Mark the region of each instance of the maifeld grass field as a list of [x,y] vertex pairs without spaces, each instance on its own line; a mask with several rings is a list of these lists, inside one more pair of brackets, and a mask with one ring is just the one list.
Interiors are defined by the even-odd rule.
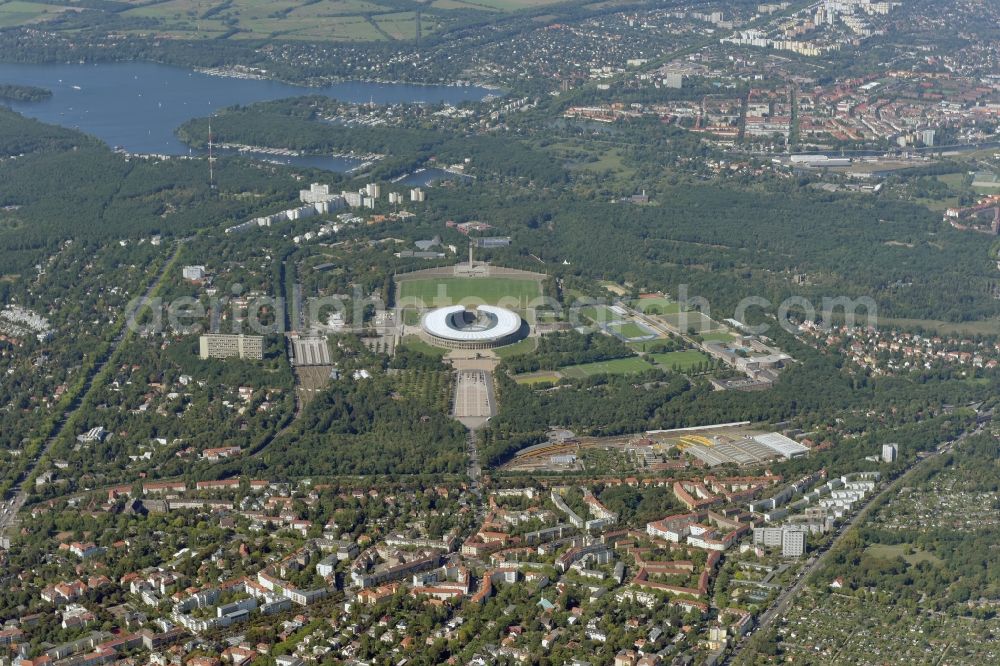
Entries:
[[483,278],[427,278],[429,279],[405,280],[399,283],[399,291],[397,301],[402,307],[422,307],[433,308],[462,303],[466,304],[483,303],[490,305],[498,305],[514,309],[523,309],[543,293],[539,281],[529,279]]

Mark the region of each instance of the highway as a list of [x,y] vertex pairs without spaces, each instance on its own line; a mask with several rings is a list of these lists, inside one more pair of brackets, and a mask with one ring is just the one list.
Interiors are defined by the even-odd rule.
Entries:
[[[6,535],[8,529],[16,523],[17,515],[27,501],[28,492],[24,485],[31,477],[39,460],[46,456],[61,435],[67,423],[86,401],[86,397],[95,387],[93,383],[94,379],[99,376],[125,340],[130,339],[128,324],[143,301],[138,301],[134,309],[124,313],[119,332],[109,345],[106,355],[93,366],[84,388],[63,414],[51,435],[39,449],[36,455],[28,461],[12,489],[12,497],[8,500],[4,498],[3,509],[0,509],[0,536]],[[144,293],[142,299],[149,299],[157,289],[170,269],[174,264],[186,239],[182,239],[177,242],[173,252],[167,259],[157,275],[150,284]]]
[[[827,556],[855,526],[859,525],[866,519],[870,509],[879,500],[891,492],[895,492],[903,482],[928,461],[933,459],[943,453],[949,452],[953,447],[968,437],[982,431],[981,425],[974,430],[963,434],[954,440],[939,445],[937,449],[925,458],[918,459],[904,472],[880,491],[869,498],[850,520],[839,527],[834,538],[827,547],[816,555],[812,563],[803,568],[797,576],[795,583],[783,591],[767,610],[757,620],[755,633],[762,633],[768,630],[776,618],[784,615],[790,605],[800,594],[809,578],[822,567]],[[748,645],[750,636],[748,635],[742,638],[722,663],[731,664],[737,662]]]

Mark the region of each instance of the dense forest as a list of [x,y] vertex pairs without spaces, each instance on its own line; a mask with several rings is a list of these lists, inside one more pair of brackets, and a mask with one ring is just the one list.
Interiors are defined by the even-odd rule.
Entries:
[[877,451],[883,442],[900,442],[901,459],[908,459],[960,433],[972,420],[971,412],[952,413],[943,405],[963,405],[990,398],[1000,387],[1000,380],[938,382],[915,378],[870,378],[846,373],[840,356],[820,353],[782,332],[778,344],[798,359],[772,388],[762,392],[716,391],[706,381],[687,379],[653,370],[643,376],[595,376],[580,380],[564,380],[555,388],[539,388],[518,384],[504,374],[497,377],[500,412],[483,432],[483,460],[496,465],[509,459],[520,448],[544,441],[547,429],[564,426],[581,434],[605,435],[743,421],[778,424],[794,418],[802,428],[816,428],[821,441],[833,428],[851,434],[812,456],[780,463],[778,467],[787,476],[801,475],[819,465],[835,472],[855,470],[858,459]]
[[[276,167],[235,158],[219,160],[216,167],[217,191],[210,190],[205,163],[201,160],[173,159],[128,159],[86,134],[37,122],[0,107],[0,154],[3,167],[0,171],[0,259],[6,273],[22,273],[67,238],[103,240],[140,237],[156,234],[179,237],[203,228],[220,227],[251,217],[270,202],[286,202],[299,185],[290,174]],[[326,173],[327,182],[339,177]],[[248,199],[248,191],[257,195]]]
[[564,366],[622,358],[636,354],[617,338],[599,333],[580,333],[576,331],[571,331],[541,336],[534,354],[516,356],[505,360],[504,367],[511,373],[531,372],[541,370],[554,370]]
[[963,321],[995,317],[1000,311],[1000,303],[992,295],[1000,281],[989,244],[981,236],[953,231],[925,207],[871,195],[827,194],[789,181],[766,188],[747,188],[732,184],[687,182],[662,190],[653,206],[635,206],[568,194],[552,196],[531,193],[499,195],[477,185],[438,193],[431,204],[443,219],[457,219],[475,197],[484,218],[515,239],[510,249],[495,252],[496,261],[538,270],[537,257],[558,277],[576,276],[632,283],[639,289],[664,290],[677,295],[680,285],[687,285],[689,295],[708,298],[714,317],[731,317],[740,299],[753,295],[768,299],[774,308],[793,294],[810,300],[819,312],[824,297],[874,298],[878,316]]
[[6,101],[23,102],[33,102],[42,101],[51,97],[53,92],[44,88],[39,87],[15,84],[0,84],[0,100]]
[[[318,120],[307,98],[264,103],[227,109],[212,118],[213,139],[218,142],[292,149],[310,153],[373,152],[388,155],[371,174],[374,178],[387,179],[404,174],[434,157],[443,165],[469,159],[476,170],[485,174],[550,184],[566,182],[566,170],[545,153],[534,149],[525,142],[490,136],[457,136],[453,133],[426,129],[387,127],[353,127],[341,126]],[[180,139],[199,148],[207,143],[209,120],[202,118],[186,122],[177,132]]]
[[279,439],[258,458],[245,462],[243,472],[250,475],[265,473],[282,479],[314,475],[320,476],[364,474],[386,475],[430,473],[462,473],[465,468],[465,429],[434,405],[412,396],[396,393],[394,382],[383,374],[359,381],[341,380],[315,400],[285,438]]
[[[966,321],[1000,315],[1000,303],[992,295],[1000,284],[989,248],[980,238],[949,229],[938,215],[921,206],[878,195],[823,193],[797,181],[772,182],[767,187],[686,181],[660,187],[652,207],[607,202],[602,193],[574,187],[568,171],[536,142],[501,137],[459,136],[418,128],[346,128],[319,121],[307,97],[231,109],[212,120],[218,140],[322,152],[351,150],[389,153],[389,157],[370,175],[375,178],[397,176],[435,156],[443,164],[468,158],[472,173],[494,180],[518,179],[538,185],[570,184],[563,192],[503,191],[491,183],[476,183],[440,191],[430,204],[438,219],[468,219],[470,208],[516,239],[510,250],[495,252],[496,260],[537,270],[529,255],[551,265],[557,274],[635,283],[646,287],[671,290],[682,284],[730,313],[743,296],[763,296],[776,305],[793,294],[810,299],[819,310],[823,298],[874,298],[881,317]],[[180,136],[197,145],[207,137],[207,121],[200,118],[181,127]],[[672,146],[686,144],[685,135],[652,128],[649,147],[662,139]],[[956,299],[954,284],[965,286]]]

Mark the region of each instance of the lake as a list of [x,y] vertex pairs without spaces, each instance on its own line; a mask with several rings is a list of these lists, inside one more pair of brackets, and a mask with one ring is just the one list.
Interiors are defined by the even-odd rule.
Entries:
[[[72,64],[0,64],[0,82],[38,86],[52,91],[52,98],[41,102],[7,102],[15,111],[42,121],[80,130],[97,137],[113,147],[121,147],[130,152],[181,155],[189,154],[189,148],[176,138],[173,131],[189,119],[208,116],[224,107],[304,95],[323,95],[349,103],[458,103],[479,100],[496,91],[474,86],[433,86],[363,82],[347,82],[315,88],[294,85],[273,81],[219,77],[170,66],[148,63]],[[327,156],[304,156],[300,158],[276,158],[277,161],[343,171],[356,166],[361,161]]]

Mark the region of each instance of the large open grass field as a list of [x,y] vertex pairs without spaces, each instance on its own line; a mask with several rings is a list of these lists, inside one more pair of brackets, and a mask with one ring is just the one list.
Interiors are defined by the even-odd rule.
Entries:
[[494,353],[501,359],[527,354],[535,351],[537,347],[537,337],[529,337],[515,343],[494,349]]
[[908,329],[921,328],[927,331],[931,331],[939,335],[996,335],[1000,328],[1000,320],[996,319],[968,321],[958,323],[924,319],[910,319],[879,317],[878,322],[879,327],[898,327]]
[[639,339],[657,335],[653,331],[649,330],[637,323],[632,321],[622,321],[611,324],[608,328],[619,335],[628,340]]
[[604,305],[593,305],[584,307],[580,309],[580,315],[585,318],[596,324],[605,324],[617,319],[618,315],[611,311],[609,307]]
[[439,359],[444,357],[447,352],[447,350],[432,345],[426,342],[418,336],[414,335],[408,335],[402,341],[402,346],[407,348]]
[[689,311],[671,314],[667,314],[662,317],[664,321],[685,333],[692,329],[695,334],[704,334],[720,328],[712,319],[697,311]]
[[640,312],[650,315],[670,315],[679,313],[681,309],[680,303],[664,298],[645,298],[633,300],[630,305]]
[[[939,566],[943,564],[942,560],[937,556],[932,553],[916,548],[912,547],[912,544],[872,544],[865,549],[866,554],[870,554],[881,558],[890,559],[901,557],[908,563],[915,566],[922,561],[930,562],[931,564]],[[914,548],[913,552],[907,553],[908,548]]]
[[541,372],[525,373],[520,375],[516,375],[512,378],[519,384],[526,385],[534,385],[544,383],[557,383],[561,378],[560,373],[553,371],[539,371]]
[[70,8],[56,5],[15,0],[0,4],[0,28],[41,22],[57,16]]
[[541,284],[535,280],[519,278],[483,278],[432,278],[412,280],[404,280],[399,283],[398,304],[405,308],[434,308],[457,304],[481,304],[496,305],[516,310],[523,310],[534,300],[542,295]]
[[[339,41],[409,40],[415,37],[416,24],[414,12],[399,12],[367,0],[321,0],[311,3],[289,0],[167,0],[159,3],[143,3],[122,13],[125,18],[141,18],[156,21],[161,32],[191,39],[213,37],[226,32],[231,39],[255,39],[270,38]],[[420,26],[424,36],[435,29],[435,22],[428,21]]]
[[594,174],[600,174],[615,182],[625,185],[634,177],[636,172],[635,168],[625,163],[626,155],[621,150],[603,147],[596,147],[591,143],[574,139],[566,139],[547,144],[544,149],[554,158],[561,161],[571,170],[581,172],[585,171]]
[[636,374],[650,370],[652,366],[641,358],[632,357],[621,359],[570,366],[560,369],[560,373],[566,377],[579,378],[600,374],[616,374],[621,375]]
[[[436,0],[425,3],[399,3],[364,0],[123,0],[106,9],[89,7],[81,12],[83,19],[90,19],[94,27],[102,27],[111,11],[122,23],[118,30],[126,33],[159,36],[164,38],[194,40],[221,39],[352,41],[409,41],[417,38],[416,6],[421,9],[420,33],[422,38],[455,25],[453,18],[476,10],[500,16],[561,3],[566,0]],[[74,2],[48,4],[26,0],[0,1],[0,28],[45,23],[65,11],[80,11]]]
[[681,351],[655,354],[649,356],[659,365],[668,370],[673,369],[675,365],[680,372],[684,372],[696,367],[699,363],[711,361],[709,357],[701,351],[693,350],[685,350]]
[[718,330],[710,332],[704,333],[697,337],[703,342],[710,342],[714,341],[723,342],[732,342],[735,338],[735,336],[727,330]]

